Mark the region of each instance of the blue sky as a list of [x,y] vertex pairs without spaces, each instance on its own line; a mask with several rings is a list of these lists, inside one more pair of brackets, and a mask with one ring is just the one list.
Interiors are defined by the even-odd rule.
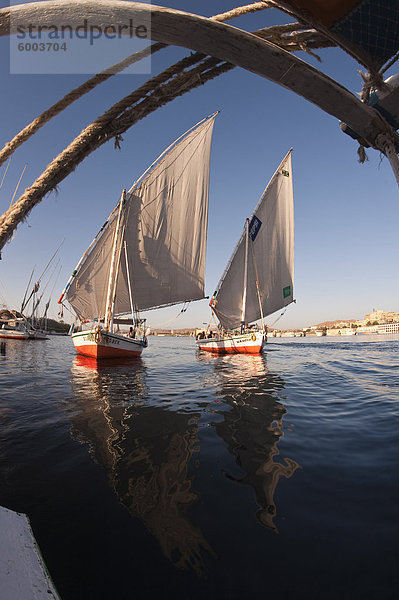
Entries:
[[[215,122],[212,148],[206,284],[206,294],[212,294],[241,232],[246,217],[250,215],[270,177],[287,151],[292,147],[295,218],[295,267],[294,294],[297,300],[275,324],[282,328],[303,327],[331,319],[361,318],[374,308],[399,312],[399,281],[397,276],[399,207],[398,189],[388,161],[375,151],[367,150],[369,161],[362,165],[357,162],[357,144],[341,132],[338,121],[302,98],[270,81],[238,68],[175,100],[138,123],[124,134],[121,150],[115,150],[112,142],[103,146],[88,158],[33,210],[4,249],[0,269],[0,302],[18,309],[33,267],[37,278],[63,239],[59,255],[61,268],[52,297],[51,316],[56,317],[58,309],[56,301],[78,260],[118,200],[122,188],[128,188],[166,146],[200,119],[216,110],[221,110]],[[112,78],[75,103],[45,126],[13,155],[0,195],[1,212],[7,209],[25,163],[27,167],[18,192],[30,185],[56,155],[90,122],[149,77],[141,75],[121,75]],[[82,75],[9,75],[9,39],[0,39],[1,86],[0,90],[1,146],[8,141],[36,116],[89,77]],[[335,79],[353,92],[361,90],[360,66],[341,50],[327,49],[319,52],[322,62],[302,53],[298,56]],[[176,319],[180,306],[147,313],[152,327],[196,327],[209,320],[208,302],[204,300],[190,305],[187,311]],[[223,12],[240,3],[231,1],[203,2],[168,0],[164,6],[209,15]],[[229,23],[250,30],[288,20],[278,11],[267,10]],[[152,57],[152,75],[188,53],[183,49],[169,48]],[[54,277],[43,296],[46,301],[54,284]],[[270,325],[277,321],[278,313],[266,319]],[[0,166],[0,182],[6,168]],[[386,75],[395,73],[395,66]]]

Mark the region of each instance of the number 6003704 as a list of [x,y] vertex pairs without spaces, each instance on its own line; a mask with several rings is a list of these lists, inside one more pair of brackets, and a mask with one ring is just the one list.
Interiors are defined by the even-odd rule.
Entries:
[[18,51],[33,52],[41,52],[56,51],[54,52],[62,51],[66,51],[67,47],[66,42],[61,43],[55,42],[41,42],[35,43],[26,42],[18,44]]

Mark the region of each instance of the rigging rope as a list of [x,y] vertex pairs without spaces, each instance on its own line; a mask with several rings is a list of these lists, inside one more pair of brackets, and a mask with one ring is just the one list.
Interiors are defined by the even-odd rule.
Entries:
[[160,327],[168,324],[176,320],[182,313],[186,312],[188,308],[191,301],[189,301],[184,303],[182,308],[178,313],[178,314],[171,318],[159,324],[157,328],[161,328]]
[[12,157],[10,156],[4,173],[0,184],[0,191],[2,187],[8,170],[11,160]]
[[285,313],[288,308],[288,304],[284,309],[283,311],[271,325],[269,325],[270,328],[274,326],[276,322],[278,322],[282,316],[284,316]]
[[[0,219],[0,249],[10,240],[14,231],[20,222],[24,220],[35,205],[40,202],[45,195],[51,191],[85,159],[88,155],[113,137],[118,146],[121,139],[121,134],[138,121],[175,98],[234,68],[234,65],[212,58],[206,60],[203,54],[195,53],[170,67],[109,109],[98,119],[85,128],[78,137],[53,160],[47,168]],[[221,21],[255,11],[278,6],[276,2],[261,1],[240,7],[209,19]],[[108,79],[108,74],[101,73],[99,78],[93,78],[79,89],[85,93],[100,82],[102,74]],[[200,62],[199,67],[185,73],[185,68]],[[158,46],[154,44],[149,49]],[[297,50],[302,48],[298,45]],[[133,55],[126,60],[132,59]]]
[[[83,84],[72,90],[61,99],[46,110],[18,133],[10,142],[6,143],[4,147],[0,152],[0,166],[21,145],[49,121],[82,96],[88,93],[98,85],[106,81],[111,77],[119,73],[135,63],[167,47],[168,44],[156,42],[118,62],[90,78]],[[249,5],[242,6],[210,18],[210,20],[221,22],[251,13],[269,8],[273,3],[269,2],[256,2]],[[121,140],[121,136],[115,136],[115,144],[116,148],[120,148],[119,144]]]

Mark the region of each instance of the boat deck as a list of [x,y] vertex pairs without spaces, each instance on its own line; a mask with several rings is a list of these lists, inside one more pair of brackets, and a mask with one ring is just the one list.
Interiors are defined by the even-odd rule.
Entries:
[[1,599],[6,600],[60,600],[46,568],[37,545],[28,519],[26,515],[12,511],[0,506],[0,543],[2,550],[0,557],[0,581]]

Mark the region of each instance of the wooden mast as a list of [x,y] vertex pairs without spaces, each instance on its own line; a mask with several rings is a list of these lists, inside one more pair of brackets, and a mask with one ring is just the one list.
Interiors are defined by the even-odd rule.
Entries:
[[120,245],[118,245],[120,234],[122,210],[124,205],[126,189],[123,189],[120,200],[116,226],[114,236],[108,285],[106,307],[105,314],[104,327],[107,331],[111,325],[112,327],[113,319],[113,313],[116,288],[116,280],[118,268],[117,267],[117,260],[119,263],[120,253]]
[[246,300],[247,296],[247,290],[248,268],[248,256],[249,234],[249,220],[247,217],[246,222],[246,233],[245,248],[244,269],[243,292],[242,308],[241,317],[241,333],[245,332],[244,331],[245,325]]

